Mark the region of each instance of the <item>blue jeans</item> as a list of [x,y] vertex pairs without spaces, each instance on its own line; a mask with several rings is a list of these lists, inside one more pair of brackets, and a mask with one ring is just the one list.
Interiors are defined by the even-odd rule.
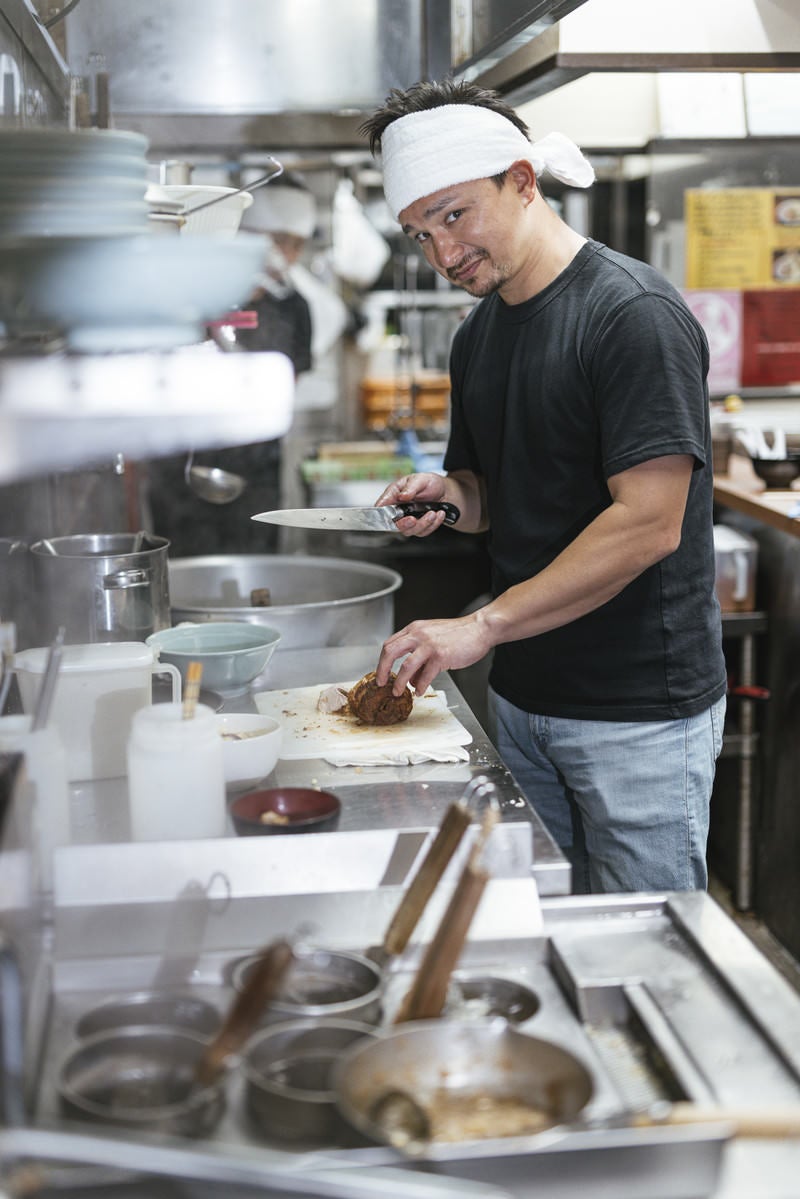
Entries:
[[495,723],[498,751],[528,800],[573,866],[573,892],[681,891],[707,888],[706,850],[711,790],[721,744],[726,702],[724,697],[701,714],[685,719],[651,722],[610,722],[539,716],[522,711],[490,690],[490,706]]

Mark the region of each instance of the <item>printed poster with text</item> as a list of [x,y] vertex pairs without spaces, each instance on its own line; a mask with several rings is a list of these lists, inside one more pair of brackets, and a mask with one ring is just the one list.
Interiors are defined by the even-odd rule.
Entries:
[[743,348],[742,363],[742,387],[767,387],[800,384],[800,289],[765,288],[757,290],[745,290],[742,295]]
[[768,286],[800,286],[800,185],[794,188],[774,188],[688,189],[685,194],[686,240],[686,284],[687,288],[724,290]]

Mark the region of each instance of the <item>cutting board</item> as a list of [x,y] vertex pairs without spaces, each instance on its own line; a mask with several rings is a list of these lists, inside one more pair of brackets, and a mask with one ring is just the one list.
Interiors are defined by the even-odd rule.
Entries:
[[[339,713],[327,714],[318,711],[317,704],[323,685],[256,693],[253,698],[259,713],[277,720],[283,727],[281,759],[299,759],[323,757],[334,751],[392,753],[413,750],[428,751],[470,744],[472,736],[449,710],[443,692],[431,691],[416,699],[409,720],[393,726],[371,726],[358,723],[352,716]],[[349,690],[353,682],[336,684],[344,690]]]

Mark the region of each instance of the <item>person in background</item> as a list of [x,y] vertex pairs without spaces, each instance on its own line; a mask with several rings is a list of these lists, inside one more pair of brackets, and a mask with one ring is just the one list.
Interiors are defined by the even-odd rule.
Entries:
[[[185,454],[154,460],[148,464],[148,495],[153,533],[169,538],[171,558],[216,553],[267,553],[276,550],[278,532],[251,520],[252,513],[281,506],[281,440],[268,441],[196,452],[194,463],[218,467],[243,477],[247,483],[239,499],[224,505],[211,504],[192,493],[184,481]],[[254,328],[236,328],[233,335],[237,347],[245,352],[279,351],[291,359],[296,377],[312,368],[312,320],[309,304],[289,279],[288,269],[297,262],[315,229],[316,211],[314,195],[293,177],[282,176],[279,183],[270,183],[252,192],[253,202],[243,215],[241,229],[263,236],[265,245],[264,270],[257,289],[241,309],[255,313],[257,322]]]
[[[442,276],[480,300],[456,332],[451,354],[452,420],[443,474],[414,473],[387,486],[377,504],[412,500],[449,501],[461,509],[456,528],[470,534],[488,528],[494,597],[483,608],[455,619],[415,621],[386,640],[376,669],[382,685],[399,659],[394,692],[409,684],[422,693],[440,671],[469,666],[494,650],[489,686],[499,752],[573,867],[573,890],[599,892],[704,889],[710,796],[724,721],[726,676],[714,575],[707,339],[677,291],[653,269],[576,233],[560,219],[541,192],[540,176],[548,171],[570,186],[590,186],[593,169],[574,144],[558,133],[532,143],[521,117],[494,94],[471,84],[448,81],[394,91],[362,127],[374,153],[381,150],[386,200],[408,237]],[[442,512],[397,521],[403,535],[427,536],[442,525]]]

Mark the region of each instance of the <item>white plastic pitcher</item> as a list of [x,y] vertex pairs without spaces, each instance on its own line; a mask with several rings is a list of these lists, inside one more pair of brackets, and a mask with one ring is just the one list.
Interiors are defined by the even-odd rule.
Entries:
[[57,847],[70,844],[69,790],[66,774],[66,758],[58,731],[52,724],[35,731],[31,729],[32,715],[9,715],[0,717],[0,752],[15,752],[23,754],[25,759],[25,773],[24,788],[25,802],[31,806],[31,826],[38,854],[39,882],[44,890],[51,891],[53,883],[53,852]]
[[[165,673],[172,678],[172,702],[180,701],[181,683],[179,671],[172,664],[160,663],[153,648],[140,642],[110,642],[64,646],[49,719],[59,731],[67,762],[67,776],[70,781],[104,779],[124,776],[126,772],[126,749],[134,715],[139,710],[152,704],[152,675]],[[15,655],[15,667],[24,713],[33,713],[46,664],[48,649],[36,646]]]

